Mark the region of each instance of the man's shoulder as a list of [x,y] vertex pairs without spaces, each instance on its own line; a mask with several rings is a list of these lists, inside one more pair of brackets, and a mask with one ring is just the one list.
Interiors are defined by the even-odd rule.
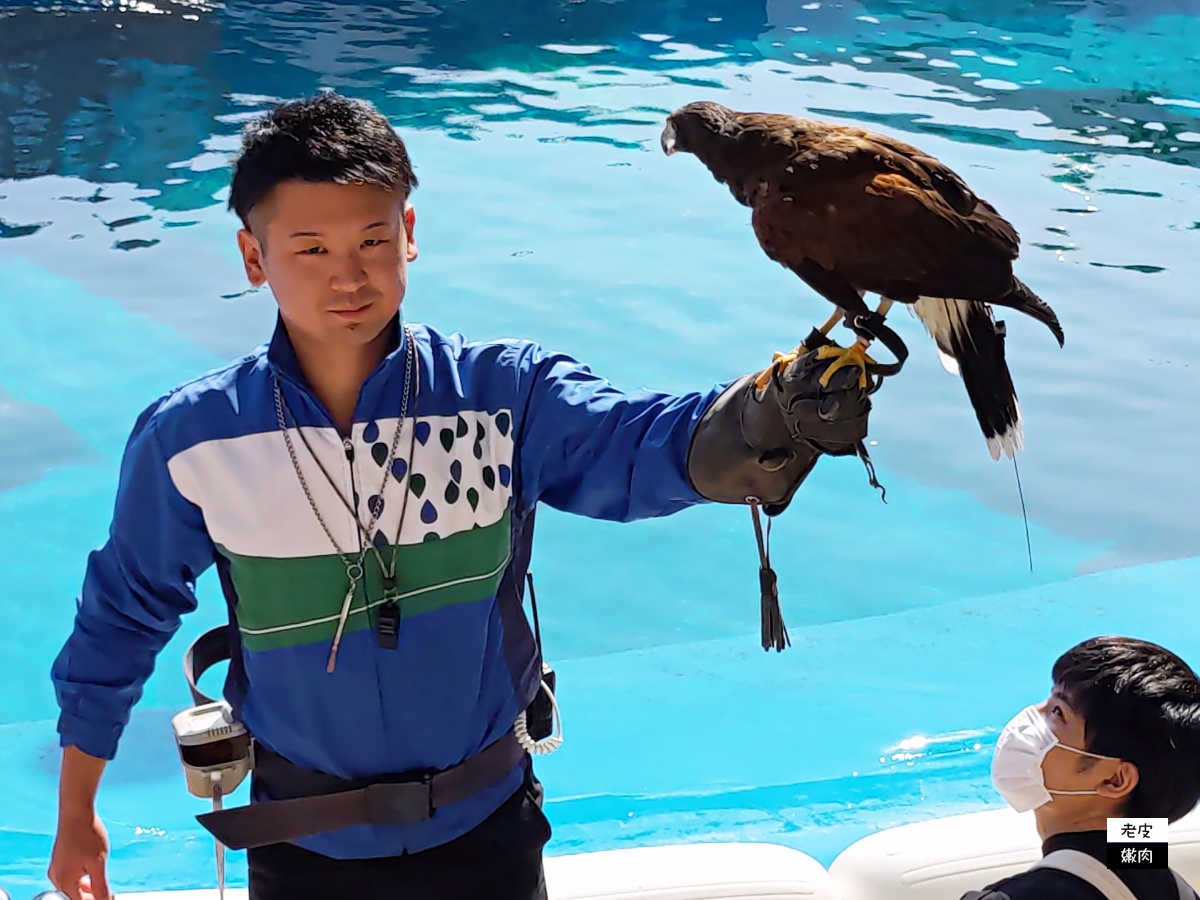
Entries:
[[235,436],[235,432],[256,416],[247,415],[247,405],[264,402],[258,396],[259,392],[245,390],[247,379],[267,378],[264,344],[247,354],[176,385],[150,402],[140,415],[138,426],[153,429],[162,441],[168,456],[199,440]]
[[501,337],[486,339],[470,339],[461,331],[446,332],[428,324],[412,324],[411,328],[418,343],[424,343],[435,356],[447,358],[459,362],[471,362],[487,359],[503,364],[513,365],[522,355],[541,352],[543,348],[535,341],[527,338]]
[[583,373],[590,374],[590,368],[569,354],[547,348],[536,340],[516,337],[501,337],[486,339],[470,339],[460,332],[443,332],[428,325],[413,325],[412,330],[417,342],[429,356],[434,372],[453,373],[452,377],[476,397],[485,395],[495,401],[509,402],[529,389],[535,382],[552,372],[556,378]]

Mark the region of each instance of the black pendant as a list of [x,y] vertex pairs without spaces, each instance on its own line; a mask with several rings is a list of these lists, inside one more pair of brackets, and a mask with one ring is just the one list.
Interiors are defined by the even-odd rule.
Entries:
[[394,600],[390,600],[379,608],[377,626],[377,639],[381,649],[394,650],[398,645],[398,633],[400,621],[400,610],[398,605]]

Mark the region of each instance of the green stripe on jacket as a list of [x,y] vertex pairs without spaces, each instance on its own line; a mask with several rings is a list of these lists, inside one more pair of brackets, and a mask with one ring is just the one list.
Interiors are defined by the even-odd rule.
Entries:
[[[237,619],[245,649],[256,652],[332,640],[349,584],[345,561],[336,554],[282,559],[242,556],[222,547],[219,551],[230,560],[232,580],[238,597]],[[402,616],[418,615],[457,604],[475,602],[495,594],[510,554],[510,518],[507,512],[498,522],[422,543],[379,548],[384,561],[389,567],[395,551],[396,593]],[[344,630],[346,634],[369,627],[371,618],[365,613],[383,604],[383,577],[377,557],[369,550],[364,563],[366,590],[360,580]]]

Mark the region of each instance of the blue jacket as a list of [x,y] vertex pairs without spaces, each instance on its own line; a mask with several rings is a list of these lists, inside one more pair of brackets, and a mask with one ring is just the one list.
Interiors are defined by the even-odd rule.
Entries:
[[[140,414],[125,451],[109,539],[90,555],[73,632],[53,664],[61,743],[109,760],[160,651],[196,604],[194,581],[214,563],[241,640],[225,685],[225,696],[258,741],[300,765],[349,779],[456,765],[503,735],[537,692],[541,666],[521,600],[536,503],[595,518],[623,521],[666,515],[702,501],[685,477],[685,460],[695,424],[723,388],[677,396],[645,391],[622,393],[575,360],[524,341],[473,342],[414,326],[420,385],[383,485],[404,386],[406,337],[367,380],[360,393],[351,434],[344,441],[301,373],[285,330],[278,324],[271,342],[228,366],[172,390]],[[435,846],[462,835],[485,818],[522,783],[524,764],[492,788],[440,810],[430,821],[404,826],[346,828],[305,839],[301,846],[338,859],[388,856]],[[389,566],[394,554],[401,619],[398,648],[381,649],[372,629],[384,588],[377,558],[368,552],[332,674],[325,667],[349,580],[342,552],[357,560],[361,534],[350,507],[356,505],[362,527],[379,514],[371,539]],[[315,517],[297,477],[277,420],[273,376],[277,376],[299,465],[329,533]]]

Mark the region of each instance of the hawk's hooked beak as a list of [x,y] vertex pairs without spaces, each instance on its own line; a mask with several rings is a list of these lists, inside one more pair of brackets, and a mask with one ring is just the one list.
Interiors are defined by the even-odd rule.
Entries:
[[676,140],[676,129],[673,123],[668,119],[661,135],[660,141],[663,152],[668,156],[676,152],[675,148]]

